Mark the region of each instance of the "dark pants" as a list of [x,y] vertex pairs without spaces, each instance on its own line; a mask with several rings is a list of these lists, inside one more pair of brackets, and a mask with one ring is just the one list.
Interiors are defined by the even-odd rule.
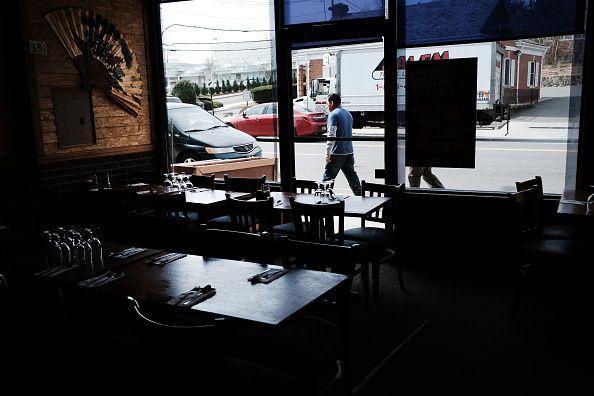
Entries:
[[323,181],[334,180],[341,169],[348,181],[348,183],[355,196],[360,196],[362,190],[359,178],[354,168],[354,154],[347,154],[345,155],[330,155],[331,160],[325,164],[325,168],[323,176]]

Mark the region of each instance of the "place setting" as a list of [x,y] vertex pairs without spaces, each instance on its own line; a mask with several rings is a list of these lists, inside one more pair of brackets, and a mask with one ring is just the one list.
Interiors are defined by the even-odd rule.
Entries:
[[78,285],[82,287],[92,288],[96,288],[112,282],[124,276],[124,272],[118,272],[108,271],[100,275],[86,279],[82,281],[78,282]]
[[208,299],[216,294],[216,289],[209,285],[202,286],[204,287],[197,286],[187,292],[185,292],[169,300],[167,303],[171,305],[191,307],[207,299]]
[[247,280],[253,284],[259,283],[263,283],[267,284],[279,278],[290,271],[287,269],[277,269],[271,268],[266,270],[249,277]]

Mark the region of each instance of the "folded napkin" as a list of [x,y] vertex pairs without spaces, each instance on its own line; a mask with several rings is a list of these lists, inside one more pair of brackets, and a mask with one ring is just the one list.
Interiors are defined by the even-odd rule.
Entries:
[[147,260],[147,264],[157,265],[161,266],[182,258],[187,256],[186,254],[178,253],[169,253],[158,257]]
[[103,274],[90,278],[89,278],[79,282],[78,285],[83,287],[94,288],[98,287],[116,280],[123,276],[123,272],[115,272],[109,271]]
[[109,254],[108,257],[117,258],[124,259],[122,258],[127,258],[140,253],[147,251],[149,249],[145,248],[132,247],[123,250],[119,252],[114,252]]
[[210,191],[210,189],[208,188],[199,188],[195,187],[185,191],[198,193],[201,192]]
[[173,298],[166,303],[178,306],[185,306],[190,307],[199,303],[211,297],[216,293],[216,289],[211,287],[210,285],[207,285],[203,287],[196,287],[189,291],[181,294]]
[[253,284],[258,283],[269,283],[277,279],[285,274],[290,270],[287,269],[270,269],[254,275],[247,279]]
[[61,265],[59,266],[53,267],[35,273],[35,275],[47,277],[53,277],[71,270],[79,267],[79,265],[74,265],[67,267]]

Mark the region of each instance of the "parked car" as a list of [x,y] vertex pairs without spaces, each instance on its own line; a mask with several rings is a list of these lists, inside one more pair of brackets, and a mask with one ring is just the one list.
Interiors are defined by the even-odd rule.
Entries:
[[178,103],[182,103],[181,99],[179,97],[173,96],[167,96],[166,99],[167,102]]
[[[224,122],[253,136],[278,136],[277,109],[277,102],[272,102],[256,105],[246,110],[237,115],[223,118]],[[322,134],[326,132],[326,114],[313,111],[304,106],[299,103],[295,103],[293,107],[294,125],[293,133],[297,136],[318,135]]]
[[[226,124],[208,112],[196,105],[181,103],[167,102],[169,139],[173,139],[173,159],[178,163],[217,158],[222,159],[253,157],[261,157],[262,150],[253,137]],[[171,140],[169,141],[167,146],[171,147]]]

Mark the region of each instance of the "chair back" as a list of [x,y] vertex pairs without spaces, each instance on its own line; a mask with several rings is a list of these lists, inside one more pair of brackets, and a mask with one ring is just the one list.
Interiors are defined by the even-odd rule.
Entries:
[[146,170],[136,170],[129,173],[129,184],[143,183],[152,184],[158,184],[163,183],[164,177],[162,172]]
[[[340,244],[344,244],[344,201],[340,200],[325,204],[306,203],[297,201],[290,196],[291,214],[295,225],[296,239],[325,243]],[[335,225],[335,218],[337,222]]]
[[262,189],[266,182],[266,178],[265,174],[260,177],[233,177],[226,174],[224,176],[224,182],[225,190],[228,191],[241,192],[254,193],[257,191]]
[[364,180],[361,182],[362,188],[362,196],[392,197],[391,201],[386,205],[374,211],[367,216],[361,219],[361,226],[365,227],[366,221],[370,221],[382,223],[384,224],[386,229],[394,229],[397,222],[399,209],[405,189],[405,184],[393,185],[373,183],[369,183]]
[[517,192],[530,189],[534,189],[535,198],[533,203],[534,207],[533,208],[535,212],[535,219],[538,223],[536,224],[537,228],[537,233],[542,235],[543,229],[543,189],[542,178],[538,176],[533,177],[535,178],[522,181],[516,182],[516,188]]
[[[303,193],[313,194],[318,187],[319,182],[318,181],[303,179],[298,179],[293,176],[292,182],[293,190],[294,192]],[[334,189],[334,181],[331,181],[330,188]]]
[[7,280],[5,276],[1,273],[0,274],[0,301],[6,299],[9,293],[9,289]]
[[282,253],[282,262],[284,267],[290,267],[295,264],[300,267],[316,270],[333,272],[350,276],[354,275],[359,256],[360,244],[344,245],[339,245],[299,240],[283,235],[280,240],[280,250]]
[[255,233],[267,232],[271,235],[272,231],[273,209],[274,201],[272,197],[269,197],[265,200],[253,200],[237,199],[232,197],[227,192],[226,197],[226,208],[230,216],[232,229],[239,231]]
[[539,194],[538,187],[533,187],[517,192],[507,194],[513,225],[513,238],[518,248],[522,242],[538,239],[541,235],[540,214],[538,210],[538,204]]
[[214,173],[210,175],[190,175],[189,180],[192,184],[194,187],[214,189],[215,183],[215,175]]
[[215,257],[234,260],[255,262],[260,263],[273,263],[276,255],[276,249],[271,237],[267,232],[255,233],[232,230],[211,228],[207,228],[204,223],[200,227],[198,246],[192,245],[192,248],[196,248],[196,254],[209,257]]
[[156,215],[176,218],[187,219],[188,213],[185,195],[184,191],[169,194],[153,193],[142,194],[140,200],[142,206],[153,211]]
[[222,330],[219,325],[219,321],[212,320],[203,324],[197,324],[180,315],[172,315],[157,319],[155,314],[148,314],[134,297],[128,296],[126,300],[126,309],[143,347],[149,361],[145,361],[146,366],[152,366],[158,371],[147,377],[149,381],[153,381],[154,391],[167,391],[163,394],[188,394],[195,393],[198,389],[200,394],[216,394],[218,390],[225,387],[225,369],[226,359],[225,348],[222,342]]

